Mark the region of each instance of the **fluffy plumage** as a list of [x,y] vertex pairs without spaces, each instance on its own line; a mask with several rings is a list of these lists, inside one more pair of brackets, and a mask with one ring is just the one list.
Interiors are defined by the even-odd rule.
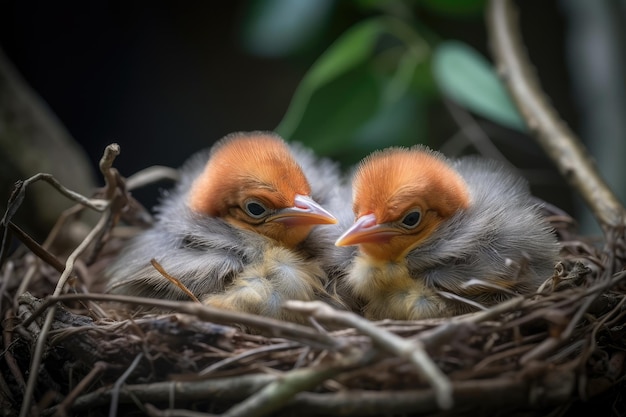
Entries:
[[353,205],[356,221],[336,242],[337,246],[356,245],[359,249],[350,266],[344,283],[352,294],[360,300],[365,315],[370,318],[416,319],[456,315],[476,309],[471,304],[492,305],[514,294],[531,291],[551,275],[558,252],[556,237],[541,216],[538,206],[534,203],[525,180],[493,161],[472,157],[450,161],[438,153],[422,147],[408,149],[393,148],[374,153],[361,163],[353,179]]
[[[318,159],[309,151],[297,145],[288,145],[277,135],[265,132],[233,133],[215,144],[211,149],[193,156],[181,169],[181,181],[173,191],[165,196],[157,208],[156,223],[152,228],[133,239],[108,271],[109,292],[172,299],[189,299],[184,293],[161,276],[149,262],[154,257],[167,272],[177,278],[195,295],[209,305],[294,320],[300,317],[282,311],[281,304],[286,299],[312,300],[317,299],[339,303],[323,289],[328,280],[326,272],[316,257],[323,247],[332,246],[331,238],[309,238],[310,232],[316,225],[336,223],[335,219],[312,199],[323,202],[330,197],[333,184],[338,177],[337,168],[330,162]],[[309,183],[307,175],[316,180]]]

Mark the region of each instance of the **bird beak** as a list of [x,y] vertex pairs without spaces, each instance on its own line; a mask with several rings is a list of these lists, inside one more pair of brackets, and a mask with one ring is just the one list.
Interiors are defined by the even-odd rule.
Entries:
[[363,243],[386,243],[394,236],[400,234],[398,231],[384,224],[378,224],[374,214],[367,214],[358,218],[353,225],[340,236],[335,243],[336,246],[348,246],[357,245]]
[[295,197],[294,206],[282,209],[272,216],[270,216],[266,221],[273,221],[282,223],[288,226],[315,225],[320,224],[336,224],[337,220],[334,216],[309,197],[297,194]]

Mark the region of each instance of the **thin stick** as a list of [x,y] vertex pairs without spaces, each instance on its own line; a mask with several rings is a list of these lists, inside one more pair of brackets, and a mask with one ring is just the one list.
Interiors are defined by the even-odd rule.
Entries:
[[284,350],[297,347],[300,345],[292,342],[288,342],[275,345],[263,346],[253,349],[249,349],[238,355],[224,359],[209,366],[197,373],[198,377],[205,377],[218,369],[249,357],[254,356],[260,353],[266,353],[272,351]]
[[259,417],[271,414],[281,408],[298,393],[315,387],[324,381],[347,369],[351,368],[364,361],[366,362],[373,357],[372,352],[363,354],[359,351],[345,357],[331,365],[318,368],[297,369],[283,374],[276,380],[245,400],[237,404],[223,414],[223,417]]
[[[45,344],[56,310],[56,305],[52,305],[48,311],[45,320],[38,338],[35,350],[32,359],[29,376],[20,413],[20,417],[26,417],[29,411],[30,404],[36,383],[39,369],[45,348]],[[71,253],[66,262],[66,267],[57,284],[52,296],[58,296],[62,290],[73,270],[73,265],[79,255],[90,245],[93,240],[108,223],[109,212],[106,212],[100,219],[94,228],[75,250]]]
[[116,381],[111,392],[111,401],[109,411],[109,417],[116,417],[119,400],[119,395],[121,386],[135,369],[143,357],[143,353],[141,351],[135,358],[129,367]]
[[23,276],[19,286],[16,292],[16,295],[13,300],[13,306],[16,311],[18,310],[18,302],[19,296],[25,293],[31,282],[36,273],[40,272],[41,265],[39,259],[35,255],[29,254],[25,256],[25,258],[30,264]]
[[565,178],[581,195],[601,225],[614,227],[624,224],[626,217],[626,210],[601,176],[581,141],[561,119],[542,90],[539,82],[522,42],[516,16],[516,8],[511,0],[490,0],[487,14],[490,42],[498,69],[517,107],[537,140]]
[[63,186],[59,181],[55,179],[53,175],[46,173],[38,173],[27,179],[18,183],[14,197],[10,203],[3,219],[3,223],[9,220],[17,208],[13,203],[17,202],[19,205],[23,199],[27,188],[33,183],[40,181],[44,181],[48,183],[63,195],[72,200],[77,202],[98,212],[102,212],[108,207],[108,201],[100,199],[91,199],[84,196]]
[[[284,411],[285,415],[313,416],[326,415],[380,416],[385,415],[450,415],[437,413],[437,405],[433,397],[433,389],[415,389],[411,390],[389,391],[358,390],[330,394],[306,392],[298,394]],[[481,411],[483,415],[501,414],[503,409],[513,409],[517,407],[545,407],[549,404],[560,404],[570,399],[569,394],[575,385],[571,372],[553,372],[551,377],[560,378],[558,386],[554,383],[544,389],[539,389],[526,378],[500,377],[482,380],[454,381],[453,386],[455,404],[460,414],[474,415]]]
[[[437,405],[432,388],[395,391],[351,390],[334,393],[299,392],[281,411],[289,415],[350,415],[368,416],[416,414],[433,415],[437,410]],[[570,394],[574,388],[575,380],[573,372],[554,370],[549,377],[544,377],[558,382],[542,383],[541,377],[536,380],[526,378],[497,376],[496,378],[459,381],[452,382],[455,402],[460,409],[479,406],[485,411],[492,411],[519,406],[529,407],[545,407],[551,404],[561,404],[571,399]],[[270,384],[278,381],[283,375],[257,374],[192,382],[158,382],[149,384],[127,385],[120,393],[120,403],[130,403],[134,397],[143,402],[163,402],[173,390],[177,401],[201,401],[213,400],[223,402],[242,401]],[[110,397],[111,387],[105,387],[79,397],[72,408],[73,412],[79,414],[87,410],[107,405]],[[180,410],[181,414],[175,413],[162,415],[175,416],[194,416],[191,411]],[[48,415],[57,408],[53,406],[43,414]]]
[[120,153],[120,148],[118,144],[114,143],[106,147],[102,157],[99,162],[99,168],[105,180],[105,195],[108,201],[113,199],[118,184],[119,175],[116,169],[112,167],[113,162]]
[[524,297],[520,296],[496,305],[486,310],[478,312],[465,316],[457,318],[452,318],[431,329],[419,333],[415,338],[421,342],[427,348],[435,348],[441,346],[448,341],[453,338],[458,334],[460,328],[494,319],[502,314],[519,308],[525,301]]
[[[164,402],[173,393],[177,401],[194,400],[208,400],[214,398],[222,401],[226,400],[241,401],[280,377],[275,375],[265,374],[255,374],[233,377],[194,381],[164,381],[145,384],[127,385],[119,393],[119,403],[130,403],[135,397],[144,402]],[[71,410],[76,414],[95,407],[108,405],[111,397],[112,387],[108,386],[93,391],[77,398]],[[46,415],[51,411],[56,411],[56,407],[52,406],[50,410],[46,410]]]
[[89,372],[63,400],[58,406],[55,416],[61,417],[66,416],[68,411],[73,403],[79,395],[81,393],[92,383],[94,379],[100,375],[106,370],[107,366],[105,362],[100,361],[95,363],[93,368]]
[[15,224],[9,221],[8,226],[9,228],[27,248],[31,250],[35,255],[54,268],[57,272],[62,273],[64,269],[64,264],[55,257],[55,256],[34,240],[25,232]]
[[174,285],[183,291],[191,300],[195,302],[200,303],[198,299],[180,280],[170,275],[154,258],[153,258],[149,261],[152,265],[160,274]]
[[11,281],[10,278],[12,276],[14,268],[14,261],[9,261],[5,264],[4,271],[2,278],[2,282],[0,286],[0,311],[2,311],[2,304],[4,299],[4,295],[7,289],[9,282]]
[[437,366],[427,354],[421,341],[415,340],[408,340],[379,327],[367,320],[351,312],[335,310],[328,305],[318,301],[306,302],[292,300],[285,303],[285,308],[309,314],[320,320],[332,323],[350,326],[371,338],[376,344],[399,357],[404,358],[414,364],[419,374],[433,387],[439,405],[443,410],[452,408],[453,404],[451,383],[447,377]]
[[564,331],[555,337],[551,337],[545,340],[539,345],[525,355],[520,360],[520,364],[525,364],[532,360],[546,355],[561,344],[569,339],[580,321],[591,305],[602,293],[615,285],[620,281],[626,278],[626,271],[613,275],[613,278],[606,280],[586,290],[586,298],[582,304],[578,308],[576,312],[569,322]]
[[10,329],[14,328],[13,319],[13,309],[8,309],[5,314],[2,333],[3,338],[4,350],[3,355],[8,367],[20,390],[24,390],[26,383],[20,368],[15,358],[9,349],[12,343],[13,337],[13,333]]
[[76,215],[85,210],[85,207],[79,204],[75,204],[62,212],[52,228],[48,234],[45,240],[42,244],[42,247],[46,249],[46,250],[50,248],[57,238],[69,219]]
[[[56,305],[53,305],[48,311],[43,325],[37,341],[34,353],[31,359],[31,364],[30,371],[19,416],[26,417],[30,410],[30,405],[34,391],[45,347],[46,340],[53,321],[56,310]],[[66,260],[65,268],[59,279],[52,295],[57,297],[62,291],[67,281],[72,274],[75,261],[88,247],[107,225],[111,216],[111,211],[104,211],[97,224]],[[113,196],[116,185],[114,182],[109,182],[112,175],[108,172],[115,157],[119,152],[119,146],[115,145],[110,145],[105,148],[104,154],[100,162],[100,167],[105,177],[107,189],[107,195]],[[110,201],[105,201],[103,207],[106,208],[110,206]]]
[[22,326],[26,326],[50,307],[58,302],[81,300],[103,301],[125,303],[140,306],[154,307],[165,310],[169,310],[191,315],[210,322],[224,324],[239,323],[264,332],[274,337],[283,337],[322,348],[334,350],[341,350],[345,347],[343,343],[328,335],[319,333],[309,327],[298,324],[236,311],[224,310],[192,302],[168,300],[109,294],[100,294],[90,293],[88,294],[69,294],[47,297],[35,311],[26,319],[22,322]]

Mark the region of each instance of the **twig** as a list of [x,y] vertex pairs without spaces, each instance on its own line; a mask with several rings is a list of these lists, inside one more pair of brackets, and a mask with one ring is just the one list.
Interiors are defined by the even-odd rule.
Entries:
[[501,352],[492,354],[486,357],[475,365],[473,367],[472,371],[476,372],[481,370],[485,368],[492,363],[497,362],[510,357],[525,353],[529,350],[532,349],[532,345],[521,345]]
[[399,357],[407,359],[414,364],[419,374],[426,379],[433,388],[439,405],[443,409],[449,409],[453,406],[453,402],[450,381],[443,372],[439,369],[426,352],[421,342],[417,340],[408,340],[382,329],[371,322],[351,312],[335,310],[328,305],[318,301],[306,302],[292,300],[285,303],[285,308],[309,314],[320,320],[353,327],[362,333],[368,336],[378,345]]
[[107,224],[103,227],[93,240],[93,246],[90,255],[85,259],[88,265],[94,262],[97,256],[103,248],[105,241],[105,236],[115,225],[119,219],[121,211],[128,203],[130,196],[125,187],[125,182],[117,170],[112,166],[113,162],[120,152],[120,148],[118,144],[114,143],[107,146],[99,164],[100,171],[105,180],[104,195],[109,204],[109,214]]
[[109,411],[109,417],[116,417],[119,400],[119,395],[122,384],[125,382],[130,375],[135,369],[143,357],[143,353],[139,352],[131,364],[128,368],[116,381],[111,391],[111,401]]
[[16,189],[9,203],[1,223],[5,224],[9,221],[25,197],[26,189],[33,183],[40,181],[44,181],[48,183],[63,195],[72,200],[77,202],[98,212],[102,212],[108,207],[108,201],[100,199],[90,199],[80,194],[65,187],[55,179],[53,175],[46,173],[39,173],[23,181],[19,181],[16,185]]
[[193,301],[197,303],[201,303],[198,299],[180,280],[170,275],[153,257],[150,261],[151,265],[165,278],[171,283],[180,289]]
[[509,312],[518,308],[526,301],[524,297],[520,296],[506,301],[496,305],[486,310],[455,318],[451,318],[443,322],[438,326],[420,333],[416,338],[427,348],[431,349],[442,345],[458,334],[460,328],[490,320],[496,318],[502,314]]
[[55,256],[34,240],[25,232],[15,224],[12,222],[8,222],[8,227],[28,249],[45,262],[54,268],[58,272],[62,273],[64,269],[64,264],[55,257]]
[[112,167],[113,162],[120,153],[120,147],[116,142],[106,147],[102,157],[99,162],[99,168],[105,180],[105,195],[107,200],[110,201],[114,198],[115,192],[120,181],[118,181],[119,175],[116,169]]
[[62,211],[54,225],[48,234],[45,240],[42,244],[42,247],[46,249],[46,250],[50,248],[55,241],[70,218],[77,215],[86,208],[80,204],[76,204]]
[[13,306],[16,311],[18,310],[18,302],[19,296],[25,293],[31,282],[33,278],[37,273],[41,272],[41,266],[39,260],[34,255],[28,254],[25,258],[25,260],[32,260],[22,279],[18,288],[16,292],[16,295],[13,300]]
[[[22,405],[20,412],[20,417],[26,417],[34,391],[38,375],[38,371],[45,348],[46,339],[56,311],[56,306],[52,305],[47,314],[39,335],[31,363],[31,368]],[[77,257],[91,244],[93,240],[106,225],[109,217],[107,212],[102,216],[97,224],[79,246],[71,253],[66,262],[66,267],[57,284],[52,296],[58,296],[61,292],[67,280],[72,272],[74,263]]]
[[55,416],[63,417],[67,415],[67,412],[80,393],[84,391],[93,381],[97,377],[105,371],[107,367],[106,363],[100,361],[95,363],[93,368],[89,372],[74,388],[58,406]]
[[265,353],[271,351],[284,350],[300,346],[292,342],[288,342],[275,345],[263,346],[253,349],[249,349],[242,353],[233,357],[227,358],[213,364],[197,373],[198,377],[205,377],[209,375],[216,370],[223,367],[239,361],[245,358],[250,358],[248,357],[254,356],[260,353]]
[[[337,393],[322,393],[302,392],[297,394],[284,409],[288,414],[297,411],[297,415],[353,415],[366,416],[400,414],[431,414],[438,411],[433,389],[419,389],[398,391],[344,391]],[[569,372],[554,372],[553,377],[556,382],[544,384],[540,381],[534,382],[527,378],[503,377],[484,380],[457,381],[452,383],[455,403],[460,408],[479,406],[483,411],[501,411],[502,407],[529,406],[545,406],[561,403],[569,397],[565,394],[573,389],[574,381]],[[134,397],[143,402],[164,402],[172,390],[178,401],[220,400],[225,402],[236,401],[246,398],[268,385],[279,380],[279,376],[263,374],[191,382],[158,382],[150,384],[128,385],[120,392],[120,403],[130,403]],[[102,388],[78,398],[71,410],[76,413],[108,404],[111,388]],[[180,414],[173,412],[169,414],[164,412],[162,416],[195,416],[184,409]],[[43,415],[50,415],[57,407],[44,411]],[[203,417],[209,414],[195,414]]]
[[21,325],[26,326],[50,307],[58,302],[81,300],[103,301],[123,303],[140,306],[153,307],[165,310],[169,310],[191,315],[210,322],[224,324],[239,323],[264,332],[274,337],[282,337],[309,344],[313,346],[334,350],[341,350],[345,347],[344,343],[327,335],[319,333],[309,327],[294,323],[241,312],[220,309],[193,302],[168,300],[109,294],[100,294],[91,293],[87,294],[69,294],[47,297],[35,311]]
[[565,290],[553,295],[559,295],[560,299],[548,298],[544,299],[549,301],[546,307],[541,308],[538,304],[535,304],[533,309],[523,316],[508,323],[503,324],[503,329],[519,326],[532,321],[538,318],[543,318],[548,310],[558,309],[562,309],[567,306],[571,306],[576,307],[581,299],[591,296],[595,298],[599,296],[605,291],[613,287],[626,278],[626,272],[623,271],[614,275],[611,279],[605,280],[587,288],[576,287],[569,290]]
[[[571,372],[554,372],[553,376],[559,383],[548,383],[535,385],[527,379],[501,377],[483,380],[456,381],[452,383],[454,395],[455,409],[463,410],[462,415],[482,414],[487,415],[501,413],[503,409],[510,409],[514,407],[543,407],[564,402],[568,397],[567,393],[573,389],[574,382]],[[433,389],[421,389],[419,390],[385,391],[351,391],[335,393],[319,393],[305,392],[298,394],[285,410],[285,414],[306,415],[342,415],[369,416],[392,415],[437,415],[437,404],[433,395]]]
[[[30,372],[19,416],[26,417],[29,412],[32,398],[37,380],[39,367],[44,353],[46,341],[57,307],[53,305],[48,311],[36,344],[35,350],[31,360]],[[111,211],[104,211],[98,222],[85,238],[68,257],[65,264],[65,268],[58,281],[52,296],[58,296],[61,292],[72,273],[75,261],[79,257],[101,232],[108,223],[111,216]],[[107,163],[109,168],[116,155],[120,153],[118,145],[108,145],[100,162],[101,170],[106,171]],[[107,195],[113,196],[116,184],[108,182],[112,175],[107,172],[103,172],[107,181]],[[105,201],[103,207],[109,207],[111,201]],[[82,198],[84,198],[76,193],[70,192]],[[11,209],[7,209],[8,214]]]
[[557,166],[561,173],[582,196],[601,225],[615,227],[623,224],[626,218],[626,210],[599,173],[580,140],[568,126],[562,121],[542,90],[539,82],[522,43],[516,17],[516,9],[511,0],[491,0],[487,11],[489,36],[498,70],[523,117],[539,143]]
[[13,311],[9,308],[5,315],[2,332],[2,339],[4,346],[4,350],[3,355],[8,367],[20,390],[24,390],[26,383],[22,372],[15,358],[9,349],[12,343],[13,337],[13,332],[9,329],[13,329]]
[[4,269],[1,280],[0,289],[0,313],[2,310],[2,305],[7,288],[14,270],[14,261],[8,261],[5,266]]
[[[130,403],[134,397],[144,402],[163,402],[173,394],[177,401],[194,400],[210,400],[214,398],[229,401],[240,401],[258,391],[270,383],[276,380],[279,376],[268,374],[256,374],[225,378],[194,381],[166,381],[144,384],[126,385],[119,393],[119,404]],[[104,387],[77,398],[70,410],[77,413],[96,407],[108,405],[111,397],[112,387]],[[52,407],[43,414],[48,415],[56,411],[56,407]]]
[[315,387],[326,380],[345,370],[372,359],[375,351],[364,352],[356,351],[330,365],[318,368],[297,369],[286,373],[276,380],[265,387],[257,393],[234,406],[225,413],[222,417],[259,417],[267,415],[280,409],[292,398],[298,393]]
[[626,271],[614,275],[611,279],[605,280],[586,290],[586,298],[582,304],[578,307],[576,312],[569,322],[565,330],[555,337],[551,337],[545,340],[535,348],[520,359],[520,364],[525,364],[534,359],[543,356],[547,354],[562,343],[570,338],[576,327],[595,299],[600,296],[603,292],[612,287],[622,280],[626,278]]

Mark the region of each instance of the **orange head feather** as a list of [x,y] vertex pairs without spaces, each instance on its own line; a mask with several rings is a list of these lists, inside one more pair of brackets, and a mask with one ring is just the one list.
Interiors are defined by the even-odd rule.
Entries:
[[339,246],[360,245],[362,251],[375,259],[383,261],[401,259],[412,249],[418,246],[442,223],[460,210],[467,208],[470,204],[469,192],[463,179],[440,154],[422,147],[415,147],[410,149],[392,148],[373,153],[362,161],[353,180],[353,209],[358,221],[336,241]]
[[214,146],[209,160],[204,170],[194,182],[189,193],[188,204],[191,210],[199,214],[221,218],[237,227],[255,231],[271,238],[287,246],[294,246],[304,239],[315,224],[327,224],[336,222],[333,216],[308,197],[311,190],[306,177],[284,141],[275,134],[261,132],[231,134]]

